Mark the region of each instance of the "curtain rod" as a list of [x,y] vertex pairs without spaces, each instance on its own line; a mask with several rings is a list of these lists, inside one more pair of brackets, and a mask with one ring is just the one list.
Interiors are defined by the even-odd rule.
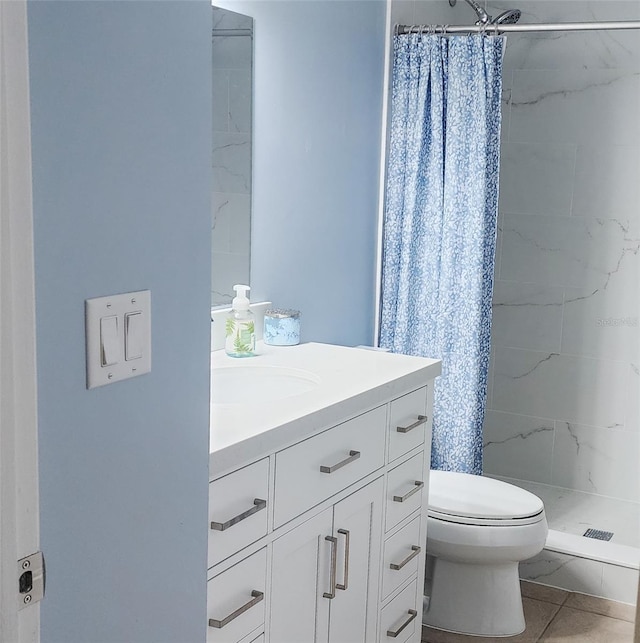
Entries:
[[640,20],[638,21],[595,22],[561,23],[519,24],[496,24],[461,26],[457,25],[396,25],[395,31],[396,35],[412,33],[439,34],[470,33],[479,33],[489,35],[496,35],[504,33],[521,32],[583,31],[602,30],[609,30],[640,29]]

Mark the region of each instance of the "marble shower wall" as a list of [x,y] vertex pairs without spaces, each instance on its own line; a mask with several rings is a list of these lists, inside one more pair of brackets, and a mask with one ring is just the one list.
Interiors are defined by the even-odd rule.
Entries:
[[[494,296],[493,341],[488,408],[485,423],[485,472],[640,502],[639,388],[640,384],[640,31],[511,34],[505,54],[499,239]],[[563,22],[640,19],[640,2],[611,0],[593,2],[533,0],[487,4],[489,13],[496,14],[510,6],[523,10],[522,22]]]
[[[494,299],[493,340],[488,406],[485,425],[485,472],[640,502],[640,348],[640,31],[597,32],[510,34],[505,56],[499,234]],[[613,20],[640,20],[639,0],[514,0],[510,2],[486,2],[486,9],[494,16],[510,7],[522,10],[521,22],[567,22]],[[392,22],[404,24],[473,24],[476,16],[463,0],[451,8],[446,0],[392,0]]]
[[251,35],[216,35],[217,30],[253,29],[253,19],[237,13],[213,7],[213,83],[212,224],[212,306],[229,304],[233,295],[232,285],[239,283],[249,283],[250,245],[251,183],[252,68],[253,48]]

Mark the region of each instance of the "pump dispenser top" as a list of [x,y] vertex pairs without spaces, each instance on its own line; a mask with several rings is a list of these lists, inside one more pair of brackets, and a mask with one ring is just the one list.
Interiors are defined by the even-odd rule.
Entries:
[[236,293],[236,297],[233,298],[232,303],[232,309],[237,311],[244,310],[249,310],[250,302],[246,292],[250,291],[250,286],[238,284],[233,286],[233,288]]

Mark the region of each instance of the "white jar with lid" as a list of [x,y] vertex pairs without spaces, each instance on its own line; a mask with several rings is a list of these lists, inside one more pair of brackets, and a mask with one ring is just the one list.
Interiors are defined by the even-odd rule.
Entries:
[[296,310],[286,309],[273,309],[269,309],[265,312],[263,337],[265,344],[276,346],[290,346],[300,344],[300,312]]

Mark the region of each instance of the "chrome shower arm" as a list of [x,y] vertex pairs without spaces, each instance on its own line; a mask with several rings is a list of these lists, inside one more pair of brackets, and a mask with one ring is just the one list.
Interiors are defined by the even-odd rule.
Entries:
[[[474,0],[465,0],[472,8],[475,12],[478,18],[477,25],[487,24],[491,21],[490,17],[484,9]],[[452,7],[456,5],[457,0],[449,0],[449,3]]]

